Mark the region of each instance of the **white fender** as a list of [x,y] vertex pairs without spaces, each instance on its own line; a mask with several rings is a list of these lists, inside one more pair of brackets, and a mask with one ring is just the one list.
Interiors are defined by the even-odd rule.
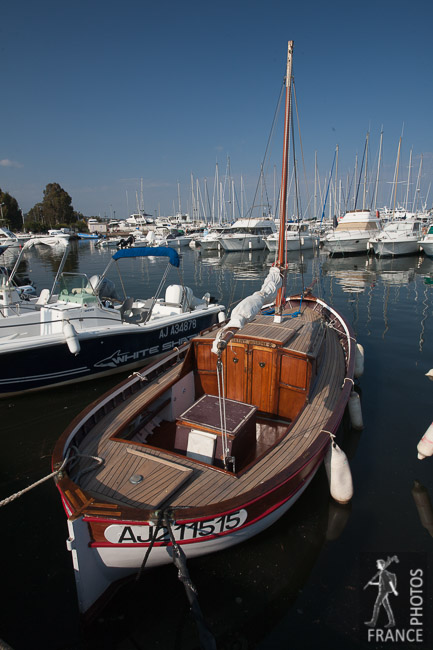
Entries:
[[352,390],[348,403],[348,407],[352,426],[354,429],[361,430],[364,428],[362,414],[361,404],[359,394],[355,391]]
[[417,445],[418,457],[421,460],[425,458],[433,455],[433,422],[427,430]]
[[328,450],[324,461],[332,498],[335,499],[338,503],[345,504],[349,502],[353,495],[353,486],[352,477],[348,460],[345,453],[333,442]]
[[362,345],[357,343],[356,347],[355,360],[355,364],[354,375],[356,379],[362,376],[364,371],[364,349]]
[[69,321],[65,321],[63,325],[63,331],[66,342],[71,353],[76,356],[80,351],[80,345],[77,333],[73,325]]

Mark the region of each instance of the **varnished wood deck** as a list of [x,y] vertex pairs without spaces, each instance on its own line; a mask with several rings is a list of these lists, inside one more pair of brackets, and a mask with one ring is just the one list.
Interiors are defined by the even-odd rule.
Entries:
[[[181,366],[176,366],[156,384],[122,404],[101,419],[79,447],[80,454],[99,456],[104,459],[104,466],[82,473],[93,466],[95,461],[81,460],[71,476],[81,488],[99,500],[145,509],[166,506],[193,507],[219,503],[238,496],[262,484],[295,461],[301,459],[326,425],[341,394],[345,373],[344,353],[336,332],[330,327],[326,332],[324,355],[321,361],[321,371],[309,397],[309,402],[293,425],[290,433],[259,460],[238,476],[159,449],[111,439],[122,421],[135,418],[138,413],[178,375]],[[260,333],[261,339],[272,344],[276,343],[300,353],[311,354],[314,350],[319,329],[323,326],[317,313],[308,308],[303,310],[302,316],[284,321],[281,325],[272,323],[272,317],[261,316],[237,333],[236,339],[255,338]],[[144,476],[144,480],[135,486],[128,481],[135,473]],[[214,337],[215,332],[204,336]],[[77,471],[82,474],[77,478]]]

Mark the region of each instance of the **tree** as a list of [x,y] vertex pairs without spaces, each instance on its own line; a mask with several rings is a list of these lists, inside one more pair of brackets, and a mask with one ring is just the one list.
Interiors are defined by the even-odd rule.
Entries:
[[23,226],[23,220],[22,213],[15,198],[8,193],[4,192],[0,189],[0,225],[10,228],[12,231],[17,230],[21,230]]
[[72,200],[68,193],[57,183],[49,183],[44,190],[44,197],[42,203],[42,210],[43,220],[46,226],[53,227],[60,223],[70,224],[76,222],[76,215],[72,206]]
[[35,232],[47,232],[48,227],[44,225],[43,212],[42,203],[36,203],[29,211],[26,215],[25,219],[25,223],[26,229]]

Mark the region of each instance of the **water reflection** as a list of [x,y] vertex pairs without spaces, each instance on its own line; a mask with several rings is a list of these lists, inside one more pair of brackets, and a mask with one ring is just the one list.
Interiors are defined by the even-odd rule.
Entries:
[[370,258],[370,268],[375,271],[381,282],[386,285],[402,286],[414,281],[416,272],[419,265],[419,258],[416,256],[400,256],[395,258],[377,257]]
[[427,530],[433,538],[433,509],[428,490],[419,481],[415,480],[411,491],[420,520],[421,525]]
[[321,262],[322,272],[324,276],[328,276],[335,279],[338,285],[340,285],[344,292],[353,293],[363,293],[367,287],[375,286],[376,278],[375,270],[370,267],[370,258],[366,255],[357,257],[330,257],[322,258]]
[[250,251],[241,252],[221,253],[217,251],[210,251],[206,253],[201,253],[201,260],[204,265],[210,265],[216,267],[221,267],[231,271],[236,279],[247,280],[256,280],[261,271],[266,270],[267,266],[266,262],[269,252],[264,250]]

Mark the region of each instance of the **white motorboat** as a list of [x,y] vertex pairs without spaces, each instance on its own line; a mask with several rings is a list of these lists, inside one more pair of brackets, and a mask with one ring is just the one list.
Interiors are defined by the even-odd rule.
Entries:
[[381,222],[378,216],[374,215],[370,210],[361,209],[346,212],[339,220],[336,228],[326,234],[322,239],[324,250],[331,254],[346,254],[368,252],[370,244],[370,239],[378,233],[381,227]]
[[419,252],[419,241],[421,233],[421,221],[410,219],[408,220],[396,220],[386,223],[376,236],[370,238],[370,244],[375,254],[379,256],[393,256],[415,254]]
[[[311,232],[310,224],[305,222],[301,222],[297,223],[288,223],[285,232],[286,250],[288,251],[312,249],[315,245],[318,245],[319,237]],[[275,232],[266,237],[265,242],[266,248],[273,252],[277,251],[278,245],[279,232]]]
[[5,227],[0,227],[0,246],[6,246],[10,248],[20,248],[20,243],[19,238],[11,231]]
[[266,237],[275,232],[276,228],[274,220],[261,217],[263,218],[242,218],[237,220],[226,233],[222,234],[219,240],[221,246],[226,252],[237,251],[260,250],[265,248],[265,243]]
[[33,236],[28,240],[27,245],[28,249],[34,246],[42,245],[41,246],[54,248],[55,247],[62,248],[60,247],[66,248],[70,239],[63,236],[47,235],[49,236]]
[[[200,299],[195,297],[192,290],[180,283],[167,286],[164,297],[160,297],[171,266],[179,267],[179,254],[169,247],[160,248],[146,247],[117,250],[102,275],[89,277],[82,273],[67,273],[62,271],[67,255],[66,250],[52,289],[44,289],[38,298],[22,299],[13,283],[13,274],[8,278],[3,276],[0,294],[0,397],[91,379],[142,366],[144,362],[176,347],[216,323],[225,319],[224,306],[217,304],[207,293]],[[108,273],[113,265],[122,260],[130,268],[133,258],[149,258],[159,269],[161,256],[168,258],[168,263],[155,296],[148,298],[135,298],[126,294],[126,275],[121,281],[123,296],[119,295]]]
[[206,230],[203,234],[198,240],[200,246],[203,251],[210,251],[222,249],[220,241],[222,235],[230,232],[231,226],[225,225],[227,226],[213,226],[208,230]]

